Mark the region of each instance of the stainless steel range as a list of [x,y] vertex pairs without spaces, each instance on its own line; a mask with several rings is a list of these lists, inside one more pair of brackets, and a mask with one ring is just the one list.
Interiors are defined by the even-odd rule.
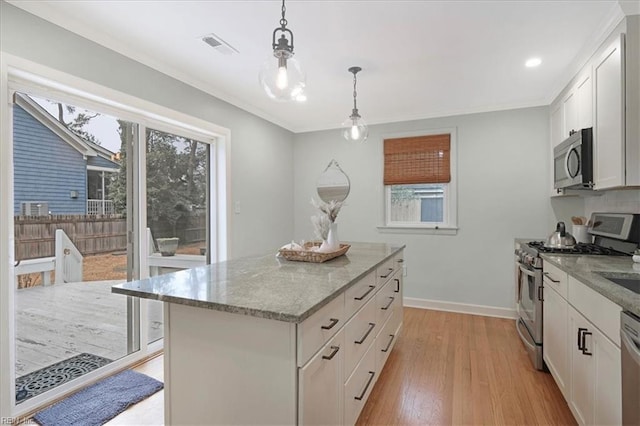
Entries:
[[588,230],[593,239],[593,243],[579,243],[573,246],[565,248],[557,248],[547,247],[544,241],[533,241],[521,244],[515,253],[516,257],[516,273],[517,313],[516,328],[523,342],[536,369],[544,370],[542,346],[543,342],[542,312],[543,308],[543,261],[539,254],[631,256],[640,243],[640,214],[602,213],[593,213],[590,221],[591,225]]

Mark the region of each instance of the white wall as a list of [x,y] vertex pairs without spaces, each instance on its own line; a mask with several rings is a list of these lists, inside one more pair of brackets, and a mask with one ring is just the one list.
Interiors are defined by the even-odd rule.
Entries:
[[[313,239],[313,233],[309,217],[315,213],[309,201],[315,194],[315,180],[334,157],[351,179],[351,193],[337,220],[341,241],[381,241],[406,244],[408,275],[405,279],[406,297],[486,306],[510,309],[514,307],[514,273],[513,250],[515,237],[544,238],[551,232],[549,225],[555,218],[549,199],[549,146],[548,107],[522,109],[371,126],[369,139],[362,145],[349,144],[341,138],[338,130],[297,134],[294,138],[294,171],[295,239]],[[382,150],[383,135],[421,130],[439,129],[456,127],[458,136],[458,235],[393,234],[381,233],[375,228],[382,224],[383,197],[382,180],[383,167]]]
[[590,217],[591,213],[596,212],[623,213],[635,213],[640,214],[640,189],[627,189],[629,190],[608,191],[603,194],[595,196],[591,196],[585,199],[585,216]]
[[2,51],[58,70],[216,124],[231,129],[231,185],[232,203],[240,201],[240,214],[231,214],[230,258],[259,253],[278,247],[293,235],[292,192],[293,159],[292,133],[249,113],[110,50],[21,10],[4,2],[0,2]]

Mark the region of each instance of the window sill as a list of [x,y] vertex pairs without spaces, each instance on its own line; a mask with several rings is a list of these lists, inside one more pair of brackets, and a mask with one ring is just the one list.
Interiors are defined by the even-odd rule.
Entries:
[[444,235],[456,235],[459,228],[455,227],[426,226],[412,225],[387,225],[385,226],[378,226],[377,228],[380,233],[414,234]]

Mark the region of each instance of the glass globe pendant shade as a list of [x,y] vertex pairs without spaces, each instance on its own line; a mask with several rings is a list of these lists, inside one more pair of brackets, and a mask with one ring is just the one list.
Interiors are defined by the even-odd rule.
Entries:
[[263,89],[270,98],[281,101],[294,101],[303,94],[306,83],[306,76],[299,63],[294,57],[292,53],[276,51],[266,60],[261,69],[259,75],[259,80]]
[[342,124],[342,134],[344,138],[348,141],[355,142],[363,142],[367,139],[368,135],[368,127],[366,124],[365,120],[358,116],[356,118],[352,115],[346,120]]

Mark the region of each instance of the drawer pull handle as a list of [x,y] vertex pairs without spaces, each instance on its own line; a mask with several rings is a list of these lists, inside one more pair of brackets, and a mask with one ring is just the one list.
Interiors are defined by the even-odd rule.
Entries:
[[390,337],[390,339],[386,347],[380,351],[386,353],[389,349],[393,341],[394,341],[395,335],[389,335]]
[[390,276],[394,270],[393,268],[388,268],[388,273],[385,275],[380,275],[380,278],[386,278]]
[[584,339],[582,337],[582,333],[587,331],[587,329],[585,328],[578,328],[578,330],[577,345],[579,350],[584,351],[584,346],[583,348],[584,343]]
[[330,319],[330,324],[328,325],[323,325],[322,324],[321,329],[328,330],[333,328],[339,321],[339,319],[333,318]]
[[381,310],[388,310],[391,305],[394,301],[395,298],[393,297],[389,297],[390,301],[389,302],[386,306],[382,307]]
[[357,400],[362,400],[368,389],[375,375],[375,372],[371,371],[367,372],[370,376],[365,387],[363,391],[359,396],[358,396],[353,397]]
[[585,355],[591,356],[594,354],[590,352],[589,353],[586,347],[586,336],[588,335],[592,335],[592,333],[587,331],[585,330],[582,334],[582,353]]
[[369,328],[362,338],[359,340],[354,341],[354,343],[359,344],[365,343],[364,342],[375,327],[375,323],[369,323]]
[[327,356],[328,355],[323,355],[322,358],[326,360],[330,360],[334,358],[337,353],[339,352],[340,348],[339,346],[331,346],[332,352]]
[[396,279],[398,278],[394,279],[394,280],[396,283],[396,289],[394,291],[395,293],[399,293],[400,291],[400,279]]
[[362,295],[358,297],[354,297],[354,301],[355,300],[361,301],[362,300],[370,294],[375,288],[375,286],[370,285],[368,290]]
[[558,280],[553,279],[549,273],[548,272],[544,272],[543,275],[545,276],[554,283],[560,283],[560,281]]
[[399,259],[398,258],[397,263],[403,263],[404,261],[404,259]]

